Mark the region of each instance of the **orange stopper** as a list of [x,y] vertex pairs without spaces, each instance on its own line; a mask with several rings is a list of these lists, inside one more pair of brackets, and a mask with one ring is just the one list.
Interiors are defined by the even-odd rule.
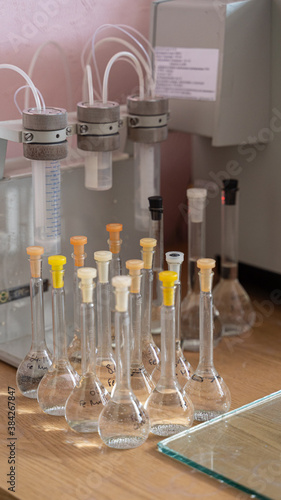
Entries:
[[44,253],[44,248],[40,246],[31,246],[26,248],[27,253],[30,257],[30,266],[31,276],[34,278],[40,278],[41,276],[41,264],[42,260],[41,257]]
[[120,233],[123,229],[123,225],[119,223],[111,223],[106,225],[106,229],[109,233],[109,238],[108,242],[110,251],[115,254],[119,253],[120,251],[122,241],[120,238]]
[[74,236],[70,238],[70,243],[73,245],[74,249],[72,256],[74,258],[75,266],[78,267],[82,267],[84,266],[84,262],[86,255],[84,252],[84,245],[87,244],[87,237],[83,236]]

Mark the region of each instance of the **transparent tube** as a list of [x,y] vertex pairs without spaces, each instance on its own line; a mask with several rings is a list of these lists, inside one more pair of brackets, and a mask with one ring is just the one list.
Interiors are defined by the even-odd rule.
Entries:
[[18,388],[23,395],[29,398],[36,399],[38,386],[43,377],[48,370],[52,363],[51,355],[45,341],[44,315],[43,292],[42,267],[42,259],[40,259],[40,277],[31,277],[30,284],[31,315],[32,325],[32,340],[31,347],[28,353],[22,361],[17,369],[16,378]]
[[[213,311],[212,294],[211,290],[213,273],[211,271],[208,277],[208,284],[207,288],[202,285],[204,277],[202,270],[199,273],[201,282],[200,303],[200,354],[198,366],[193,376],[187,383],[185,387],[193,403],[195,412],[194,416],[195,420],[202,421],[209,420],[229,410],[231,402],[231,398],[229,390],[222,378],[217,372],[213,363]],[[199,259],[203,262],[212,259]]]
[[147,204],[147,200],[149,196],[158,195],[160,194],[160,150],[161,146],[160,143],[150,144],[138,143],[134,143],[135,173],[135,229],[142,231],[148,231],[149,225],[149,214]]
[[[121,246],[122,240],[121,240],[113,245],[108,239],[109,244],[109,248],[112,253],[112,259],[109,266],[109,272],[110,284],[114,276],[118,276],[122,275],[122,263],[120,251],[121,251]],[[113,288],[111,285],[110,290],[110,296],[111,318],[111,337],[112,347],[115,348],[115,297]]]
[[163,213],[160,220],[152,220],[150,217],[149,228],[149,236],[157,240],[157,244],[155,248],[153,270],[153,284],[152,305],[152,309],[151,330],[153,334],[161,333],[161,323],[160,319],[161,311],[161,290],[160,283],[158,277],[159,273],[164,269],[164,258],[163,225]]
[[53,344],[54,348],[53,359],[53,363],[49,370],[42,379],[38,388],[38,402],[42,410],[50,415],[61,416],[65,416],[65,405],[68,397],[78,381],[79,377],[71,365],[68,359],[67,352],[65,314],[65,296],[64,287],[56,288],[55,284],[58,272],[63,275],[64,271],[52,271],[53,282],[52,297],[53,336]]
[[[205,256],[205,247],[206,201],[207,191],[200,189],[194,188],[187,191],[189,205],[188,216],[188,283],[187,294],[183,300],[181,306],[181,325],[182,349],[189,351],[199,351],[200,342],[199,337],[199,311],[200,291],[199,280],[196,261]],[[215,308],[213,317],[214,321],[214,346],[218,344],[222,335],[222,326],[218,310]]]
[[34,209],[34,240],[36,245],[40,245],[44,247],[46,255],[54,255],[60,253],[61,245],[61,190],[60,161],[32,161],[32,178]]
[[147,439],[150,429],[149,419],[147,414],[143,407],[132,391],[130,369],[130,323],[128,310],[120,312],[116,310],[115,322],[116,344],[116,358],[117,362],[116,371],[116,386],[111,399],[101,413],[99,420],[99,433],[101,438],[106,445],[113,448],[122,449],[134,448],[143,444]]
[[160,359],[160,349],[156,345],[153,339],[151,332],[151,315],[152,297],[153,277],[153,273],[152,269],[143,269],[142,286],[143,307],[142,318],[142,357],[144,366],[148,373],[152,373],[155,368],[159,363]]
[[90,152],[84,151],[83,155],[85,159],[85,187],[88,189],[101,191],[108,190],[112,188],[112,151],[104,152]]
[[239,193],[237,188],[228,190],[227,188],[222,190],[221,203],[222,201],[221,212],[221,277],[213,292],[215,306],[219,311],[223,327],[223,336],[239,335],[244,333],[252,327],[255,321],[255,314],[249,297],[246,291],[238,279],[238,232],[239,210]]
[[154,385],[150,375],[145,368],[142,359],[141,324],[141,314],[142,298],[140,293],[130,293],[129,300],[129,307],[131,323],[131,384],[134,394],[143,405],[154,388]]
[[68,357],[74,369],[80,374],[81,370],[81,346],[80,323],[80,297],[79,282],[77,272],[79,268],[74,263],[73,282],[73,312],[74,314],[73,319],[74,335],[72,340],[68,348]]
[[112,350],[111,339],[111,321],[110,298],[110,286],[109,282],[103,283],[98,282],[97,287],[97,316],[98,338],[97,351],[96,372],[99,379],[108,392],[111,393],[114,387],[115,381],[115,363]]
[[161,311],[161,376],[154,390],[145,403],[145,407],[148,411],[151,424],[151,432],[156,435],[167,436],[180,432],[190,427],[193,421],[193,406],[184,389],[181,388],[177,380],[175,372],[175,309],[174,302],[171,306],[162,304]]

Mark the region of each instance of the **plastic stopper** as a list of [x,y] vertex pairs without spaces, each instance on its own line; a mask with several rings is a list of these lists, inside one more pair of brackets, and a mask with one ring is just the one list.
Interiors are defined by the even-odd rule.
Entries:
[[40,278],[41,276],[41,263],[42,261],[41,257],[44,253],[44,248],[41,246],[31,246],[26,248],[27,253],[30,257],[29,262],[30,260],[30,268],[31,276],[34,278]]
[[144,266],[144,262],[141,260],[135,259],[130,260],[126,261],[126,267],[129,271],[129,274],[132,278],[130,290],[131,293],[140,293],[141,279],[141,270],[142,270]]
[[123,229],[123,225],[119,223],[111,223],[106,225],[106,229],[109,233],[109,238],[108,242],[110,251],[115,254],[119,253],[120,251],[122,241],[120,238],[120,233]]
[[70,242],[73,246],[74,247],[74,251],[72,255],[76,267],[80,267],[84,266],[84,259],[86,258],[86,254],[84,252],[84,245],[87,244],[87,237],[83,236],[74,236],[70,238]]
[[151,269],[152,267],[152,262],[154,250],[153,251],[154,248],[157,244],[157,240],[153,238],[143,238],[140,240],[140,244],[142,247],[142,255],[144,263],[144,269]]
[[201,291],[204,292],[210,292],[212,288],[212,283],[213,273],[212,269],[215,267],[216,263],[214,259],[204,258],[197,260],[197,266],[200,270],[199,274],[200,278],[200,283]]
[[187,194],[189,209],[189,213],[191,218],[191,222],[198,223],[203,222],[204,215],[204,211],[206,204],[207,190],[202,188],[191,188],[187,190]]
[[172,271],[163,271],[159,273],[159,279],[162,283],[163,291],[163,305],[168,306],[173,306],[174,304],[174,285],[178,278],[178,276],[176,272]]
[[109,280],[109,264],[112,259],[112,252],[110,251],[96,251],[94,254],[94,258],[97,264],[98,276],[99,282],[102,283],[107,283]]
[[53,286],[55,288],[62,288],[64,285],[64,271],[63,267],[66,263],[66,257],[61,255],[53,255],[55,256],[50,256],[48,259],[48,264],[51,265],[52,270]]
[[162,196],[152,196],[148,198],[149,204],[149,209],[151,213],[151,219],[154,220],[161,220],[163,212],[163,201]]
[[79,269],[78,268],[77,275],[80,280],[79,287],[81,289],[82,295],[82,301],[85,303],[89,303],[93,302],[93,290],[95,286],[93,279],[95,279],[97,275],[97,270],[94,268],[87,267],[83,267]]
[[169,271],[173,271],[177,273],[178,277],[177,282],[178,284],[180,281],[180,277],[181,265],[184,260],[184,253],[179,251],[169,251],[171,252],[166,252],[165,257],[166,255],[166,261],[168,265]]
[[115,289],[115,299],[116,301],[115,306],[115,310],[119,312],[126,312],[128,309],[128,293],[129,295],[128,289],[131,285],[131,280],[132,280],[130,276],[116,276],[112,278],[112,285]]

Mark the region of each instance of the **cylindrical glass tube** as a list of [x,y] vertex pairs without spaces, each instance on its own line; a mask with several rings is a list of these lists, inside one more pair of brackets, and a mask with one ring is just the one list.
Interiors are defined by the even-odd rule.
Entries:
[[[112,254],[112,259],[109,266],[109,279],[110,285],[112,282],[112,277],[122,275],[121,245],[122,241],[120,237],[120,233],[123,228],[122,224],[118,223],[111,223],[106,225],[106,229],[109,233],[108,246],[109,244],[109,250]],[[111,305],[111,327],[112,347],[115,348],[115,298],[113,288],[111,285],[111,299],[110,297]]]
[[110,151],[105,152],[103,151],[96,152],[84,151],[85,163],[85,187],[88,189],[101,191],[108,190],[112,188],[112,152]]
[[63,265],[67,262],[64,256],[53,256],[49,258],[49,263],[55,268],[59,266],[61,269],[52,269],[52,281],[53,285],[52,292],[52,307],[53,329],[53,344],[54,348],[53,359],[53,363],[49,370],[42,379],[38,388],[38,402],[41,408],[44,412],[52,415],[61,416],[65,415],[65,408],[66,400],[78,381],[79,377],[69,362],[67,352],[65,314],[65,301],[64,282],[63,278],[64,274]]
[[202,421],[209,420],[229,410],[231,402],[231,398],[229,390],[222,378],[217,372],[213,363],[213,312],[212,289],[213,269],[216,262],[212,259],[198,259],[200,282],[200,354],[198,366],[193,376],[188,381],[185,388],[193,403],[195,412],[194,415],[195,420]]
[[111,399],[101,413],[99,420],[99,433],[101,438],[107,446],[114,448],[123,449],[135,448],[145,442],[149,434],[150,426],[148,416],[146,412],[141,404],[134,394],[131,385],[130,356],[130,320],[128,312],[128,288],[131,283],[131,278],[127,276],[118,276],[113,279],[113,285],[116,290],[116,311],[115,322],[116,344],[116,385]]
[[82,361],[81,365],[82,369],[82,375],[78,384],[73,390],[67,400],[66,405],[65,416],[68,423],[71,428],[78,432],[97,432],[98,428],[98,419],[103,406],[107,403],[110,398],[108,393],[96,375],[96,344],[95,317],[93,293],[94,288],[93,279],[96,275],[96,270],[91,268],[82,268],[78,270],[78,275],[81,279],[82,302],[80,308],[80,320]]
[[96,372],[98,377],[103,385],[110,394],[112,392],[115,382],[115,363],[112,350],[111,339],[111,321],[110,298],[110,286],[109,282],[103,283],[98,282],[97,287],[97,314],[98,336],[97,351]]
[[234,179],[229,179],[224,181],[224,186],[221,197],[221,279],[214,289],[214,303],[220,314],[223,327],[223,336],[237,335],[241,334],[249,330],[253,325],[255,321],[255,313],[253,310],[249,296],[238,280],[238,232],[239,210],[239,201],[238,182]]
[[158,277],[159,273],[164,269],[164,233],[163,229],[164,225],[163,210],[163,200],[161,196],[152,196],[148,198],[149,202],[150,217],[149,224],[149,237],[156,239],[157,243],[155,249],[153,265],[153,277],[154,275],[153,284],[152,309],[151,330],[155,337],[154,339],[160,348],[160,339],[159,335],[161,331],[161,321],[160,323],[161,305],[162,302],[160,285]]
[[[206,205],[207,189],[192,188],[187,190],[188,204],[188,287],[187,294],[182,302],[181,309],[181,321],[182,349],[189,351],[199,351],[199,303],[200,291],[198,274],[196,265],[197,259],[205,257],[205,232],[206,210]],[[214,345],[218,344],[221,338],[222,332],[221,324],[218,311],[214,310]]]
[[149,225],[149,217],[147,207],[147,200],[149,196],[158,195],[160,194],[160,157],[161,147],[160,143],[147,144],[135,142],[134,145],[135,171],[135,194],[134,198],[135,202],[135,228],[140,231],[148,231]]
[[161,376],[155,388],[145,403],[145,407],[148,411],[151,423],[151,432],[157,435],[166,436],[174,434],[190,427],[193,421],[193,406],[184,390],[179,385],[175,372],[175,316],[174,293],[174,284],[177,277],[177,273],[170,271],[165,271],[160,273],[159,278],[163,283],[163,303],[161,309]]
[[[32,341],[30,350],[20,364],[17,370],[16,377],[17,385],[20,391],[24,396],[35,399],[37,398],[37,391],[39,383],[52,364],[51,355],[45,341],[44,314],[43,291],[42,268],[42,260],[41,256],[44,251],[43,247],[28,247],[27,252],[30,256],[31,277],[30,282],[31,315],[32,331]],[[31,254],[37,251],[37,256]]]
[[151,268],[149,269],[143,269],[142,288],[143,305],[142,318],[142,357],[144,366],[148,373],[152,373],[156,366],[159,362],[160,358],[160,349],[156,345],[153,339],[151,332],[151,314],[152,298],[153,276],[153,272]]
[[43,245],[46,255],[59,254],[61,247],[61,188],[60,165],[60,161],[55,160],[51,161],[32,161],[32,178],[34,209],[34,240],[36,245]]

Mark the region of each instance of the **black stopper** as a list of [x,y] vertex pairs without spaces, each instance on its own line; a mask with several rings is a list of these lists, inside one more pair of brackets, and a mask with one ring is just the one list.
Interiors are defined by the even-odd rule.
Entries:
[[225,205],[235,205],[236,201],[236,194],[239,189],[238,186],[238,181],[235,179],[225,179],[227,180],[223,180],[223,186],[225,197]]
[[151,213],[151,216],[152,220],[161,220],[163,212],[163,201],[162,196],[152,196],[148,198],[149,204],[149,209]]

